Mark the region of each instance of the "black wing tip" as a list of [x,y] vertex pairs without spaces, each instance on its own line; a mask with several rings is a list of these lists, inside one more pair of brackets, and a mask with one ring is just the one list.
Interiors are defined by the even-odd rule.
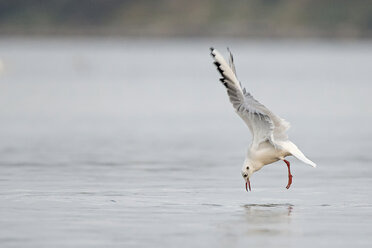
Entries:
[[225,78],[220,78],[219,81],[228,89],[229,88],[227,83],[225,82]]
[[220,67],[221,64],[219,62],[215,61],[214,64],[221,75],[223,77],[225,77],[223,73],[223,71]]
[[[218,72],[221,74],[222,78],[219,79],[220,82],[227,88],[228,88],[228,85],[225,80],[226,80],[224,73],[224,72],[221,68],[220,66],[222,65],[217,61],[214,61],[213,63],[216,67]],[[210,47],[211,55],[214,59],[216,54],[213,53],[215,49],[212,47]]]
[[215,56],[214,51],[216,50],[212,47],[210,47],[210,52],[211,50],[210,54],[214,59]]
[[228,46],[227,49],[228,53],[229,52],[231,60],[234,61],[232,52],[231,51]]

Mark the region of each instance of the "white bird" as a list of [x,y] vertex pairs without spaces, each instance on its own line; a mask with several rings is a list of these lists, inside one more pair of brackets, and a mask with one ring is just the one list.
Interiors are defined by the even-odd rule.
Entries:
[[213,59],[216,66],[222,77],[220,80],[226,88],[230,100],[238,115],[242,118],[249,128],[252,134],[252,142],[248,150],[242,169],[242,175],[245,181],[245,187],[251,191],[250,178],[254,172],[258,171],[264,166],[270,164],[279,160],[283,160],[286,164],[288,168],[288,183],[286,187],[288,190],[292,182],[292,175],[290,169],[290,163],[284,158],[292,155],[303,162],[316,168],[316,164],[307,158],[305,156],[294,143],[289,140],[286,132],[291,125],[286,121],[273,113],[267,108],[259,102],[248,92],[242,86],[237,78],[232,54],[228,48],[230,54],[229,65],[220,53],[215,48],[210,48]]

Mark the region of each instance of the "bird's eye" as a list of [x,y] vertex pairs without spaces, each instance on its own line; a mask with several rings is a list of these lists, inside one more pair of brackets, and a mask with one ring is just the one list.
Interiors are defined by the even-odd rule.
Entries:
[[249,175],[246,174],[244,174],[243,177],[245,178]]
[[247,166],[246,169],[249,170],[249,166]]

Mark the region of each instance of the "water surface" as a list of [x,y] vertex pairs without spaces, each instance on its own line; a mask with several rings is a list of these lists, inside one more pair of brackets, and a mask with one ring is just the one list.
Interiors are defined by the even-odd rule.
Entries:
[[[372,154],[371,107],[372,43],[234,41],[230,42],[207,40],[104,40],[2,39],[0,43],[0,118],[1,122],[0,137],[0,247],[202,247],[246,247],[251,245],[265,247],[371,247],[372,243]],[[284,163],[277,162],[266,167],[252,177],[252,192],[245,192],[240,170],[250,139],[249,131],[232,109],[208,53],[210,44],[223,50],[228,44],[235,54],[238,76],[250,92],[268,107],[291,123],[290,137],[319,167],[314,169],[292,158],[293,185],[286,191],[287,169]]]

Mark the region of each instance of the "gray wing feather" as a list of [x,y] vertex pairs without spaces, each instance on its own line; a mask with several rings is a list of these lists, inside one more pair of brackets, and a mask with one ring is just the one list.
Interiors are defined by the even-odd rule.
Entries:
[[229,48],[227,46],[227,49],[229,53],[229,63],[230,67],[235,75],[236,76],[237,76],[236,73],[234,62],[233,56]]
[[268,141],[272,143],[276,147],[275,139],[287,139],[286,131],[289,127],[289,123],[274,114],[263,105],[256,100],[252,95],[244,89],[237,78],[232,54],[229,49],[230,57],[228,65],[220,53],[212,47],[211,49],[211,54],[215,61],[214,63],[216,66],[222,77],[220,80],[226,88],[230,101],[238,114],[245,122],[249,128],[253,136],[253,144],[259,145],[261,142]]

